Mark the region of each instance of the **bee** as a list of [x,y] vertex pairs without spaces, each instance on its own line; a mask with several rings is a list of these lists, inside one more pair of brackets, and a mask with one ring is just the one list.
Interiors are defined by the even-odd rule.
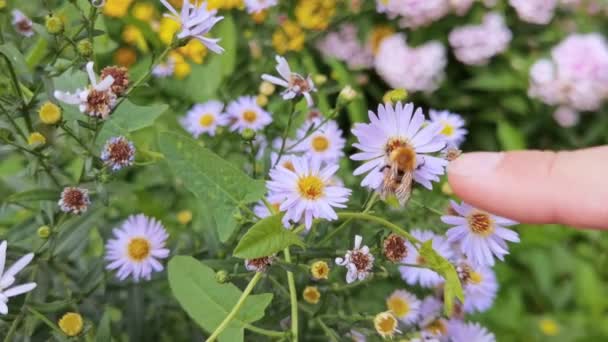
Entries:
[[411,196],[413,185],[413,177],[416,166],[416,152],[408,145],[395,147],[388,155],[386,163],[380,170],[383,174],[383,179],[381,192],[381,196],[384,198],[390,194],[394,194],[402,206],[406,204]]

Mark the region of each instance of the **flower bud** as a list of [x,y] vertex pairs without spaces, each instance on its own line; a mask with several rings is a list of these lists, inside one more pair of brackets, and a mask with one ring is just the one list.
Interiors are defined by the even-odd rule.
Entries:
[[58,322],[58,326],[64,334],[70,337],[73,337],[78,335],[82,332],[84,324],[82,316],[79,313],[69,312],[64,315],[61,318]]
[[47,30],[50,34],[54,34],[56,35],[62,33],[64,29],[64,24],[62,20],[57,16],[52,15],[54,14],[49,14],[45,19],[45,26]]
[[41,133],[37,132],[32,132],[27,139],[28,145],[35,147],[37,147],[46,144],[46,139]]
[[338,101],[343,104],[347,104],[351,102],[356,98],[357,94],[357,93],[350,85],[346,85],[340,92],[338,97]]
[[264,81],[260,84],[259,89],[260,94],[268,96],[272,95],[274,93],[276,88],[275,85],[269,82],[265,81]]
[[246,141],[253,141],[256,137],[256,133],[253,129],[249,128],[245,128],[241,134],[242,139]]
[[314,74],[313,80],[316,85],[322,85],[326,83],[327,81],[327,76],[326,76],[322,74],[316,74],[315,76]]
[[77,43],[77,50],[80,55],[84,57],[88,57],[92,55],[93,51],[93,47],[92,43],[88,40],[84,39],[86,40],[82,40]]
[[181,211],[177,213],[177,219],[180,224],[185,225],[191,222],[193,216],[191,211],[189,210],[181,210]]
[[256,103],[261,107],[263,107],[267,105],[268,103],[268,97],[265,95],[262,94],[258,95],[256,99]]
[[47,239],[51,234],[51,229],[49,226],[45,225],[38,228],[37,233],[38,237],[42,239]]
[[47,101],[40,107],[38,112],[40,120],[45,124],[52,125],[57,123],[61,120],[62,116],[62,112],[60,107],[55,104],[51,102]]
[[395,89],[390,91],[389,91],[384,95],[383,100],[384,103],[394,103],[401,102],[406,100],[408,96],[408,92],[404,89]]
[[223,284],[229,281],[230,277],[227,271],[223,270],[220,270],[216,272],[215,277],[216,281],[221,284]]

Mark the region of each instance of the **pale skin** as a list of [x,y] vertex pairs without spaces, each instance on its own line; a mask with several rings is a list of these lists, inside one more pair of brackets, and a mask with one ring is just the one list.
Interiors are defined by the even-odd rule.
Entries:
[[487,152],[466,153],[450,163],[448,170],[448,180],[455,194],[464,201],[480,209],[524,223],[533,223],[537,224],[556,223],[585,228],[608,229],[608,145],[574,151],[524,151],[495,153]]

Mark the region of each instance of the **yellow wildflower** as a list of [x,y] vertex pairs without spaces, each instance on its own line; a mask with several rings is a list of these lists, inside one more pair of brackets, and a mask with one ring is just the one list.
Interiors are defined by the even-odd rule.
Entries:
[[181,210],[181,211],[177,213],[177,219],[180,224],[185,225],[191,222],[192,218],[192,212],[189,210]]
[[295,13],[298,23],[303,27],[307,29],[320,30],[326,29],[335,13],[336,5],[336,0],[299,0],[299,1],[295,9]]
[[146,41],[142,31],[138,27],[134,25],[126,25],[123,30],[122,35],[122,39],[127,43],[134,45],[141,50],[145,52],[148,51],[148,45]]
[[172,42],[175,35],[180,29],[180,23],[171,18],[167,17],[163,17],[160,22],[159,31],[159,37],[162,43],[169,46]]
[[208,0],[207,3],[207,7],[209,10],[220,9],[243,9],[244,7],[244,1],[242,0]]
[[118,49],[114,53],[113,57],[114,63],[120,66],[129,67],[134,64],[137,58],[137,55],[135,51],[131,48],[126,47],[122,47]]
[[103,8],[103,12],[106,16],[119,18],[124,17],[127,13],[129,7],[134,0],[107,0]]
[[173,60],[174,64],[174,76],[178,79],[183,79],[187,77],[191,72],[191,65],[187,62],[183,56],[176,51],[171,51],[168,57]]
[[202,64],[204,59],[207,54],[207,49],[205,45],[196,39],[191,39],[186,45],[178,49],[179,53],[183,55],[184,57],[188,58],[197,64]]
[[143,21],[148,22],[155,18],[157,14],[155,6],[150,3],[146,2],[142,3],[136,3],[133,7],[132,12],[133,16],[139,20]]
[[391,312],[387,311],[388,312],[383,312],[376,315],[374,319],[374,326],[379,335],[385,338],[392,338],[396,332],[399,332],[398,328],[398,324],[397,320]]
[[311,274],[314,280],[328,279],[330,269],[328,265],[325,261],[315,261],[311,266]]
[[301,27],[297,23],[287,20],[281,24],[281,26],[273,33],[272,40],[272,44],[276,51],[280,54],[284,54],[289,51],[300,51],[303,49],[305,41],[305,35]]
[[548,318],[544,318],[546,319],[541,319],[539,322],[539,327],[542,333],[547,336],[555,336],[559,334],[560,328],[558,324],[552,319]]
[[72,312],[68,312],[59,320],[58,324],[62,332],[68,336],[73,337],[79,335],[82,331],[84,324],[82,317],[80,314]]
[[28,145],[32,146],[36,146],[43,145],[46,143],[46,139],[41,133],[37,132],[34,132],[30,134],[27,140],[28,140]]
[[305,301],[311,304],[316,304],[319,302],[321,295],[317,287],[315,286],[308,286],[304,289],[303,293],[303,297]]
[[61,108],[55,104],[51,102],[47,101],[40,107],[39,112],[39,117],[42,122],[50,125],[55,124],[61,120],[62,115]]

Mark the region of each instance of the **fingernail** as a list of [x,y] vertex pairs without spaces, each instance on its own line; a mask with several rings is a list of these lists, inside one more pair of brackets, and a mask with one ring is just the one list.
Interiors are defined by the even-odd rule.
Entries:
[[480,152],[476,152],[474,153],[466,153],[450,163],[448,167],[448,172],[453,175],[472,177],[473,176],[481,176],[494,171],[505,155],[502,153]]

